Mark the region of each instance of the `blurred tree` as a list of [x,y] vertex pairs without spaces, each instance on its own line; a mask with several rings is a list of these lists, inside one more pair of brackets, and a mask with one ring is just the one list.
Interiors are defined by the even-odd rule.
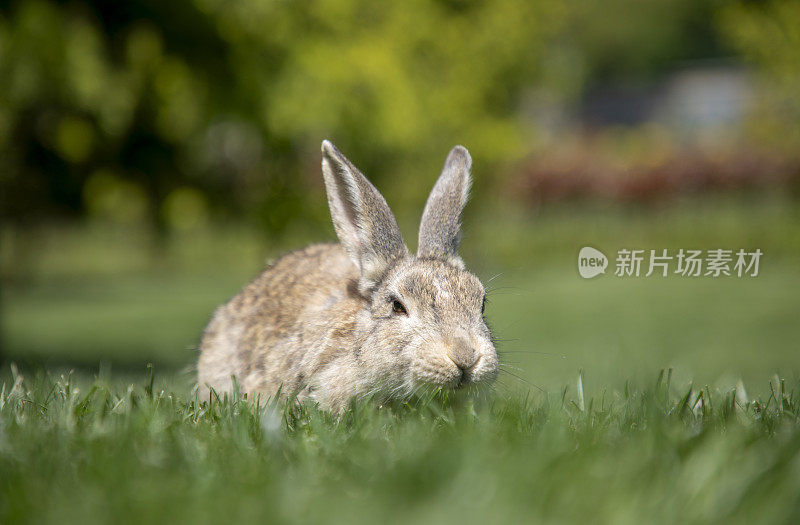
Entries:
[[[529,136],[518,110],[527,89],[548,71],[542,67],[548,38],[555,34],[563,17],[555,2],[414,0],[411,4],[377,6],[364,0],[319,0],[311,2],[286,2],[198,0],[68,3],[33,0],[7,5],[0,21],[0,149],[2,156],[3,218],[18,222],[54,213],[106,209],[87,200],[102,199],[104,190],[131,196],[145,194],[150,225],[160,233],[169,227],[165,204],[172,192],[198,188],[207,197],[196,202],[257,217],[276,234],[294,217],[325,217],[301,206],[310,170],[317,184],[317,148],[322,138],[331,137],[375,179],[393,181],[399,198],[418,197],[427,189],[413,183],[418,172],[428,184],[450,145],[464,142],[488,168],[522,152]],[[86,185],[99,175],[104,184]]]
[[731,0],[608,0],[601,2],[594,0],[570,0],[570,22],[566,25],[563,44],[576,59],[573,68],[585,75],[585,84],[626,81],[641,82],[663,73],[682,61],[713,58],[729,54],[724,42],[719,36],[712,22],[714,13]]
[[121,14],[102,5],[88,6],[83,4],[63,6],[34,0],[11,5],[0,23],[0,147],[3,161],[3,219],[24,223],[55,212],[79,212],[86,209],[84,186],[97,169],[111,170],[136,182],[146,193],[151,204],[149,218],[156,231],[164,230],[160,206],[166,192],[186,175],[179,169],[177,158],[185,140],[200,127],[205,112],[203,83],[182,58],[171,55],[157,28],[139,18],[149,12],[134,5],[123,14],[127,21],[120,20]]
[[[377,4],[363,0],[323,0],[280,2],[260,0],[80,1],[25,0],[2,3],[0,16],[0,213],[4,221],[20,224],[55,215],[88,213],[116,221],[146,221],[163,236],[171,227],[188,228],[210,217],[246,216],[276,236],[298,220],[327,221],[323,199],[306,200],[309,184],[319,190],[318,149],[322,137],[332,139],[386,190],[400,211],[412,200],[417,208],[450,146],[463,142],[474,154],[479,184],[530,149],[538,128],[530,120],[530,106],[576,101],[591,83],[656,74],[677,60],[715,56],[726,52],[713,29],[712,14],[729,0],[612,0],[603,3],[590,0],[413,0],[400,4]],[[741,48],[751,49],[767,26],[751,13],[757,8],[738,7],[726,16],[728,32]]]
[[719,13],[718,24],[721,31],[741,54],[756,67],[762,81],[761,96],[755,101],[753,115],[749,128],[755,138],[764,145],[785,150],[795,155],[800,145],[800,48],[800,3],[792,0],[774,0],[767,2],[743,2],[732,5]]

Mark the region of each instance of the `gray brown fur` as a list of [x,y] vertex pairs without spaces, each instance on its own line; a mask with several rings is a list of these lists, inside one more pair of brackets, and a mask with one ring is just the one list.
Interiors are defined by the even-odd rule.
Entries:
[[[421,223],[418,256],[408,253],[394,217],[381,194],[329,141],[322,142],[322,167],[333,224],[341,244],[318,244],[285,255],[215,312],[201,339],[198,379],[201,389],[213,388],[218,392],[231,391],[236,381],[243,392],[268,398],[280,392],[315,401],[332,410],[341,411],[352,397],[374,395],[380,398],[406,398],[425,386],[452,388],[494,381],[498,368],[497,355],[482,315],[484,287],[464,266],[457,254],[460,216],[469,191],[471,159],[466,149],[457,145],[449,154],[442,173],[429,197]],[[406,312],[396,311],[394,300],[399,300]]]

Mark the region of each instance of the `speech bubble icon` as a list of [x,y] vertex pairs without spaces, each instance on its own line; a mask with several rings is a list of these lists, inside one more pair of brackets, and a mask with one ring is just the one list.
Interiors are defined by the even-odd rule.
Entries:
[[590,279],[604,273],[608,265],[608,259],[602,252],[592,247],[586,246],[579,251],[578,258],[578,269],[580,276],[586,279]]

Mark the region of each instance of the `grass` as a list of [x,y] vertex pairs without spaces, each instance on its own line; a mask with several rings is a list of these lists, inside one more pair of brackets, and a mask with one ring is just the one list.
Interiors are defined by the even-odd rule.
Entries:
[[771,382],[767,399],[749,400],[743,390],[725,392],[676,388],[666,373],[644,390],[605,391],[600,397],[588,398],[577,389],[549,395],[503,396],[455,407],[440,399],[389,407],[355,405],[339,419],[308,406],[285,403],[256,404],[240,398],[200,401],[189,390],[174,392],[151,376],[138,385],[40,374],[30,379],[11,377],[0,393],[0,522],[5,523],[256,523],[402,523],[569,522],[614,523],[796,523],[800,517],[800,399],[783,381]]
[[690,279],[679,278],[631,279],[604,277],[587,282],[555,270],[544,270],[537,275],[503,276],[492,282],[499,287],[494,295],[490,293],[488,307],[505,361],[514,364],[525,379],[545,389],[556,390],[583,368],[587,375],[587,388],[593,393],[610,385],[618,387],[628,380],[641,387],[661,368],[674,368],[678,382],[693,382],[729,389],[740,379],[751,385],[763,385],[775,373],[788,377],[800,377],[800,325],[796,322],[800,304],[800,274],[793,266],[775,264],[762,275],[752,280]]
[[[232,295],[262,267],[265,258],[325,235],[270,247],[250,231],[221,229],[177,237],[156,257],[148,256],[147,237],[122,230],[92,227],[47,229],[16,239],[27,246],[0,253],[0,268],[6,277],[0,323],[5,360],[18,362],[23,374],[0,372],[0,523],[249,522],[419,522],[800,523],[800,324],[796,323],[800,304],[800,212],[795,199],[771,196],[745,199],[734,197],[610,211],[585,207],[524,213],[504,208],[504,215],[467,217],[463,255],[491,289],[487,310],[505,367],[493,396],[474,403],[449,403],[438,398],[403,406],[356,405],[339,420],[312,407],[280,404],[257,406],[243,399],[196,400],[190,372],[178,372],[194,363],[196,339],[214,307]],[[611,254],[622,248],[760,248],[765,253],[758,278],[578,278],[575,266],[577,250],[587,244]],[[155,379],[143,373],[149,361],[161,372]]]
[[[800,256],[800,208],[793,199],[747,197],[684,202],[650,209],[553,209],[530,214],[505,209],[508,215],[491,218],[476,216],[465,222],[464,258],[491,289],[487,313],[506,359],[524,380],[551,391],[572,380],[578,369],[587,370],[589,390],[633,381],[641,387],[660,369],[672,367],[681,381],[694,381],[726,389],[741,379],[754,386],[764,384],[775,372],[787,377],[800,377],[800,327],[795,319],[800,307],[798,260]],[[10,285],[3,290],[0,324],[5,359],[28,365],[80,367],[95,371],[102,361],[117,371],[141,371],[148,361],[163,370],[184,368],[195,362],[198,337],[214,308],[234,294],[263,267],[265,259],[312,240],[328,240],[332,231],[272,246],[250,231],[221,229],[177,237],[154,261],[147,261],[145,239],[124,230],[88,228],[46,230],[31,238],[30,256],[11,273]],[[577,250],[588,243],[611,254],[621,247],[664,248],[760,247],[764,253],[760,275],[755,279],[618,278],[608,275],[587,282],[578,277],[575,266]],[[414,232],[411,223],[403,231]]]

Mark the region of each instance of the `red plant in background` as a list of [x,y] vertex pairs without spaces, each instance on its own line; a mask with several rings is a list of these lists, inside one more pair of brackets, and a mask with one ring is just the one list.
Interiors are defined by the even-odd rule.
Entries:
[[679,195],[716,191],[791,186],[800,183],[800,155],[789,156],[761,151],[745,147],[729,149],[723,152],[682,149],[674,149],[656,159],[626,159],[610,158],[602,148],[585,143],[569,152],[565,150],[549,152],[528,158],[510,178],[510,191],[519,198],[534,205],[586,198],[594,198],[622,202],[650,202]]

